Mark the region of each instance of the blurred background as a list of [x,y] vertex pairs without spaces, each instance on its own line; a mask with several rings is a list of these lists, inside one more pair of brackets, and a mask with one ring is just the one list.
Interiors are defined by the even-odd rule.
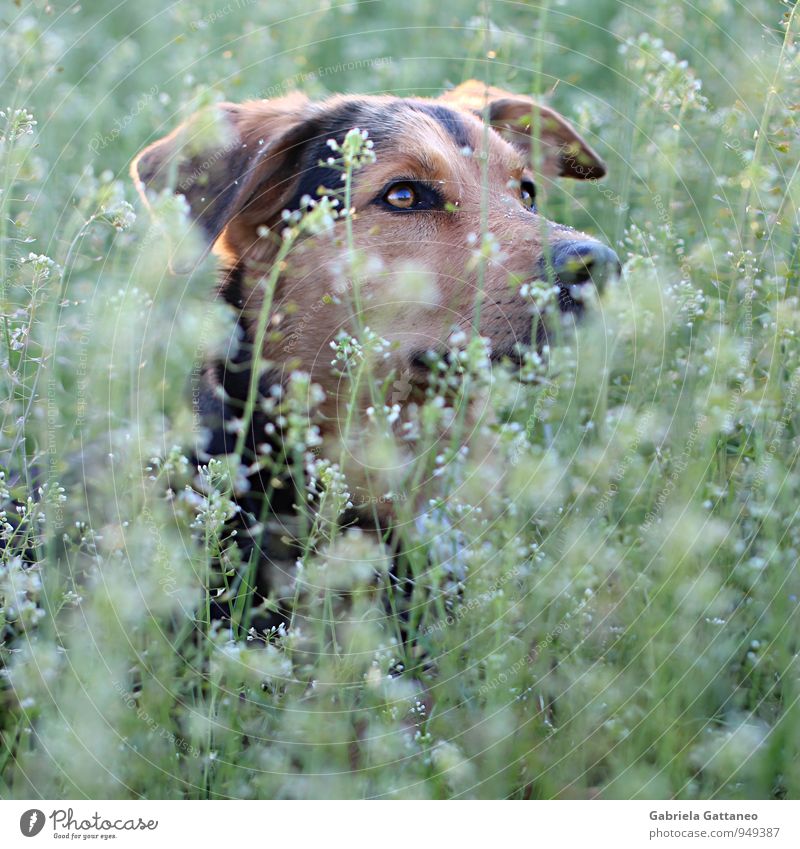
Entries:
[[[798,632],[798,390],[800,386],[800,243],[797,116],[800,82],[795,5],[777,0],[476,2],[469,0],[292,0],[13,1],[0,8],[0,509],[0,795],[7,797],[453,797],[764,798],[800,795]],[[454,458],[453,508],[413,527],[433,603],[421,606],[416,644],[436,662],[413,677],[395,675],[402,649],[370,587],[360,597],[358,627],[332,652],[327,630],[305,655],[285,632],[253,652],[246,627],[230,633],[211,621],[208,579],[212,562],[240,571],[222,540],[229,508],[222,476],[206,471],[203,494],[182,488],[191,475],[187,449],[199,436],[190,408],[190,381],[231,320],[215,302],[213,261],[188,278],[166,273],[168,229],[184,227],[178,207],[163,209],[164,227],[153,227],[127,174],[132,157],[204,104],[302,91],[315,98],[343,92],[433,95],[470,78],[543,99],[572,120],[609,164],[605,181],[544,184],[542,211],[612,243],[625,264],[623,283],[608,298],[601,321],[538,382],[523,387],[498,372],[493,381],[497,469]],[[460,589],[465,615],[444,628],[437,580],[466,537],[472,577]],[[375,552],[344,536],[338,557],[369,576]],[[514,472],[505,498],[486,504],[501,467]],[[455,501],[459,474],[474,486]]]
[[[433,95],[470,77],[546,99],[580,126],[609,161],[608,191],[637,200],[637,223],[644,225],[656,208],[647,202],[660,187],[681,183],[685,214],[705,208],[711,171],[718,170],[726,145],[719,124],[732,121],[731,140],[750,140],[774,74],[774,50],[781,39],[782,4],[771,0],[742,4],[728,0],[709,0],[701,4],[655,2],[644,7],[612,0],[555,0],[551,2],[409,2],[401,5],[377,0],[347,3],[298,1],[289,15],[278,2],[199,0],[164,4],[143,0],[108,6],[95,3],[13,3],[5,10],[3,72],[6,102],[25,104],[38,116],[38,154],[47,172],[46,193],[53,197],[82,191],[77,176],[89,168],[123,176],[132,157],[146,143],[170,130],[202,101],[276,96],[296,88],[315,98],[339,92]],[[572,186],[582,199],[573,209],[580,225],[592,217],[610,239],[619,239],[627,220],[623,210],[611,209],[589,188]],[[698,105],[685,91],[694,79],[701,80],[712,126],[707,136],[696,123],[686,133],[671,128]],[[679,169],[683,157],[697,157],[708,169]],[[652,157],[633,161],[633,151],[649,146]],[[649,36],[642,50],[630,47],[642,34]],[[51,205],[49,224],[66,212]]]

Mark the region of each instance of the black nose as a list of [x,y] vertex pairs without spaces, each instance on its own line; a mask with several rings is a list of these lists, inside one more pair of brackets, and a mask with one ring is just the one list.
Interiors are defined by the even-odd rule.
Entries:
[[553,273],[557,281],[564,286],[570,286],[593,282],[598,291],[602,292],[608,280],[619,275],[622,271],[618,256],[610,247],[594,241],[566,241],[555,243],[552,247],[551,261]]

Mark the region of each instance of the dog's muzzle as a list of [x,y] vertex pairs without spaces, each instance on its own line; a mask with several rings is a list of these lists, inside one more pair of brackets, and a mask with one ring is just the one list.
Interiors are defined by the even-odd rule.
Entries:
[[544,273],[559,286],[558,300],[560,309],[564,312],[578,312],[582,310],[587,287],[591,287],[601,294],[610,281],[619,277],[621,273],[621,266],[618,256],[610,247],[594,241],[565,241],[552,244],[549,264],[545,258],[542,263]]

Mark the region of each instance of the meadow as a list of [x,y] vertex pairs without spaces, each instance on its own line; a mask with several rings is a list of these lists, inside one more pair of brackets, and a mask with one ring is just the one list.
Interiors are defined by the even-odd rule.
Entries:
[[[19,2],[3,5],[0,95],[0,798],[514,798],[797,799],[800,795],[799,526],[800,256],[800,58],[797,7],[777,0],[656,0],[640,7],[615,0],[532,2],[295,0],[290,13],[274,0]],[[418,412],[422,426],[478,397],[488,413],[458,443],[419,454],[386,484],[400,494],[398,522],[414,590],[406,624],[386,612],[390,555],[380,541],[331,522],[350,497],[346,477],[307,452],[314,435],[302,374],[283,402],[295,451],[322,483],[322,510],[301,523],[303,552],[294,626],[258,632],[247,587],[250,568],[229,528],[241,472],[234,458],[196,469],[191,459],[204,435],[191,407],[193,378],[230,329],[230,312],[214,299],[214,258],[189,276],[169,272],[170,242],[187,232],[184,207],[166,201],[156,222],[142,206],[127,171],[135,154],[205,104],[288,93],[385,92],[431,96],[470,77],[538,97],[570,118],[609,164],[606,180],[554,182],[540,201],[548,218],[574,225],[616,247],[624,275],[546,358],[529,357],[519,373],[490,363],[474,339]],[[376,468],[404,451],[376,422],[372,445]],[[230,601],[232,622],[214,619],[213,602]]]

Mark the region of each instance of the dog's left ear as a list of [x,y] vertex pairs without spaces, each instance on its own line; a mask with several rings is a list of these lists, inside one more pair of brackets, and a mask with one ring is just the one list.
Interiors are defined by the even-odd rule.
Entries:
[[536,103],[530,98],[505,91],[473,79],[442,95],[440,99],[470,110],[486,120],[510,142],[530,156],[533,145],[533,133],[538,136],[540,161],[538,170],[546,176],[559,176],[577,179],[599,179],[607,173],[605,163],[563,116],[548,107]]
[[254,209],[260,223],[270,224],[269,215],[277,216],[297,176],[298,161],[306,144],[318,131],[314,108],[303,95],[294,94],[274,100],[250,101],[242,104],[222,103],[201,110],[167,136],[145,148],[132,163],[131,172],[137,187],[147,204],[153,194],[168,190],[184,196],[189,208],[189,216],[200,237],[201,257],[189,259],[189,268],[212,247],[233,220]]

